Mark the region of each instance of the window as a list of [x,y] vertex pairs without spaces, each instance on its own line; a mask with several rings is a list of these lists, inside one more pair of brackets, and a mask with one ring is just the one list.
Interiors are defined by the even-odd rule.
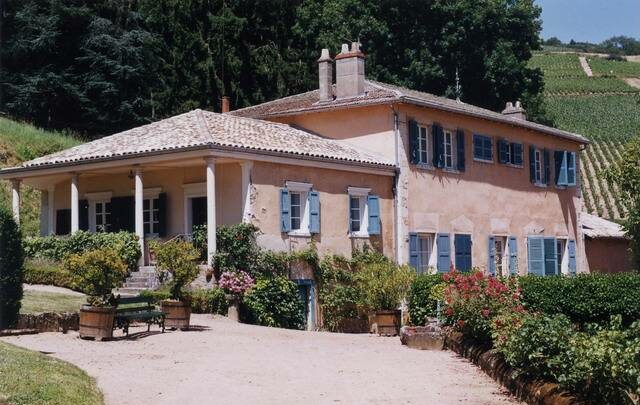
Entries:
[[474,159],[485,161],[493,161],[493,153],[492,138],[487,136],[474,134],[473,137],[473,147]]
[[535,183],[542,184],[543,182],[543,172],[542,153],[539,149],[535,149],[534,154],[534,156],[535,178],[534,176]]
[[281,231],[295,235],[308,236],[312,234],[320,232],[320,208],[319,193],[311,189],[312,185],[307,183],[293,182],[288,181],[285,188],[281,189],[280,193],[281,225]]
[[431,257],[433,250],[433,235],[429,234],[419,234],[418,237],[418,247],[419,265],[417,269],[418,272],[421,273],[427,272],[429,267]]
[[150,198],[143,200],[143,213],[144,235],[157,235],[159,232],[159,198]]
[[505,246],[505,238],[501,237],[496,237],[494,241],[495,260],[495,264],[496,274],[501,276],[505,275],[504,268],[505,259],[504,261]]
[[472,270],[472,247],[471,236],[466,234],[454,234],[455,260],[455,265],[456,269],[464,272]]
[[566,240],[562,239],[557,239],[556,244],[556,251],[557,265],[558,273],[562,273],[563,265],[563,261],[565,257],[565,254]]
[[429,162],[428,136],[428,131],[426,127],[419,127],[418,148],[419,163],[423,164],[427,164]]
[[444,168],[450,169],[454,169],[454,139],[453,135],[451,131],[445,130],[443,138],[443,148]]
[[299,231],[301,227],[301,223],[303,208],[301,203],[302,199],[302,193],[298,192],[290,192],[291,205],[290,203],[291,211],[291,222],[290,229],[293,231]]
[[378,235],[380,231],[379,204],[379,197],[370,194],[371,188],[352,187],[348,187],[349,203],[349,231],[351,236],[360,237],[368,237],[371,235]]
[[94,211],[95,209],[95,232],[111,232],[111,201],[96,201]]
[[557,275],[559,271],[557,253],[558,246],[556,238],[552,237],[528,237],[528,273],[543,276]]
[[350,199],[350,232],[357,233],[361,231],[362,217],[362,212],[363,210],[361,206],[362,197],[358,196],[350,196],[349,201]]
[[560,151],[555,151],[555,172],[556,184],[559,186],[576,186],[576,152]]
[[523,160],[523,145],[520,143],[509,142],[501,139],[502,140],[498,140],[498,161],[502,164],[506,164],[516,166],[522,166]]

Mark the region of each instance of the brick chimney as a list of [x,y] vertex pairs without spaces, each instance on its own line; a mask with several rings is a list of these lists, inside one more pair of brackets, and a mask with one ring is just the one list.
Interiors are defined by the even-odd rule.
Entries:
[[507,102],[505,108],[502,112],[502,114],[510,117],[516,119],[522,120],[526,120],[526,110],[522,106],[521,101],[516,101],[515,104],[511,102]]
[[350,51],[347,44],[342,44],[341,52],[335,57],[336,69],[336,94],[337,98],[345,98],[358,96],[364,94],[364,83],[365,79],[364,62],[365,55],[361,52],[359,42],[353,42]]
[[333,60],[330,56],[328,49],[324,48],[321,52],[321,56],[318,60],[319,76],[319,102],[333,101],[333,96],[332,86],[333,80]]
[[222,96],[221,101],[221,111],[222,113],[226,113],[230,111],[230,98],[227,96]]

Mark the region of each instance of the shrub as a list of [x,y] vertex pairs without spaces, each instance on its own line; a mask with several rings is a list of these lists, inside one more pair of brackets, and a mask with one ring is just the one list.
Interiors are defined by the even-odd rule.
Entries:
[[356,283],[361,292],[361,304],[364,309],[369,311],[397,309],[406,297],[410,289],[416,273],[408,266],[398,266],[386,259],[385,261],[366,264],[356,273]]
[[323,326],[330,331],[339,331],[345,320],[350,319],[357,318],[361,315],[358,309],[358,305],[361,300],[361,294],[355,283],[355,271],[351,269],[352,262],[341,256],[336,255],[332,256],[325,256],[320,264],[320,269],[317,274],[318,284],[318,299],[322,313]]
[[12,213],[0,206],[0,329],[2,329],[14,326],[17,321],[23,294],[23,290],[22,286],[24,275],[24,255],[23,248],[21,244],[21,233],[18,225],[13,218]]
[[26,257],[31,258],[46,259],[60,261],[70,254],[76,254],[92,250],[103,248],[110,248],[125,262],[130,271],[135,271],[141,254],[139,243],[136,235],[128,232],[108,233],[101,232],[97,233],[93,233],[82,231],[78,231],[71,235],[67,236],[57,236],[31,237],[25,238],[23,243],[25,251]]
[[154,251],[156,255],[156,270],[161,281],[169,279],[168,286],[171,297],[176,300],[182,300],[188,297],[184,288],[194,281],[199,273],[199,269],[196,263],[200,254],[190,243],[173,239],[172,241],[161,243],[153,243],[151,247]]
[[229,270],[246,270],[252,272],[259,249],[256,242],[256,237],[259,231],[257,227],[251,224],[244,223],[234,225],[218,227],[216,233],[217,251],[214,260],[215,267],[221,272]]
[[219,285],[226,293],[241,296],[254,285],[254,281],[252,277],[247,273],[243,271],[225,271],[221,276],[219,281]]
[[202,313],[226,315],[227,314],[228,304],[224,291],[218,287],[202,289],[194,290],[191,294],[191,307],[193,313]]
[[442,283],[442,278],[440,274],[428,274],[424,273],[418,275],[414,280],[411,286],[408,303],[410,318],[410,322],[414,325],[424,325],[426,317],[428,316],[432,317],[436,315],[437,305],[437,300],[431,298],[431,291],[433,287]]
[[74,284],[72,275],[62,266],[60,262],[54,261],[47,259],[29,259],[25,261],[25,272],[24,283],[37,284],[51,285],[76,290],[78,290],[78,286]]
[[63,262],[64,268],[73,276],[73,282],[88,294],[87,300],[88,304],[94,306],[108,306],[113,305],[113,297],[112,290],[122,285],[123,282],[128,273],[127,268],[123,260],[119,258],[113,250],[108,248],[102,248],[81,253],[68,255]]
[[266,326],[287,328],[294,329],[302,329],[304,325],[303,305],[298,296],[298,290],[296,284],[285,277],[279,276],[274,277],[259,279],[254,287],[247,292],[244,297],[243,303],[246,310],[246,320],[250,323]]
[[160,304],[161,301],[167,300],[171,298],[171,294],[168,288],[162,287],[156,290],[144,290],[139,292],[139,296],[145,298],[150,299],[153,304]]
[[573,277],[537,277],[533,276],[521,277],[519,281],[522,292],[522,301],[524,306],[531,311],[540,311],[548,314],[561,313],[565,315],[573,322],[583,325],[589,323],[608,323],[612,316],[620,314],[624,325],[629,325],[634,321],[640,318],[640,275],[631,273],[623,274],[586,274]]

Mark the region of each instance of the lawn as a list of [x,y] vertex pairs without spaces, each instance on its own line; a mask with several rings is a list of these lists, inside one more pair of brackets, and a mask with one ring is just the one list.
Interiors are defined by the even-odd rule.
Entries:
[[78,312],[82,304],[86,302],[85,297],[81,296],[58,293],[25,290],[22,302],[21,313],[26,314],[49,312]]
[[20,348],[0,341],[0,403],[7,402],[12,405],[103,405],[103,398],[93,379],[80,369],[70,364],[36,352]]

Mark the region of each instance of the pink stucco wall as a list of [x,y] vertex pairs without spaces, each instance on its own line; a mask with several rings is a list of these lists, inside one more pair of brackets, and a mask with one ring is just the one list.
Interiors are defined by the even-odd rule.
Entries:
[[629,241],[626,239],[621,239],[603,238],[593,239],[585,238],[587,260],[591,272],[604,273],[615,273],[633,271],[633,266],[631,260],[629,248]]

